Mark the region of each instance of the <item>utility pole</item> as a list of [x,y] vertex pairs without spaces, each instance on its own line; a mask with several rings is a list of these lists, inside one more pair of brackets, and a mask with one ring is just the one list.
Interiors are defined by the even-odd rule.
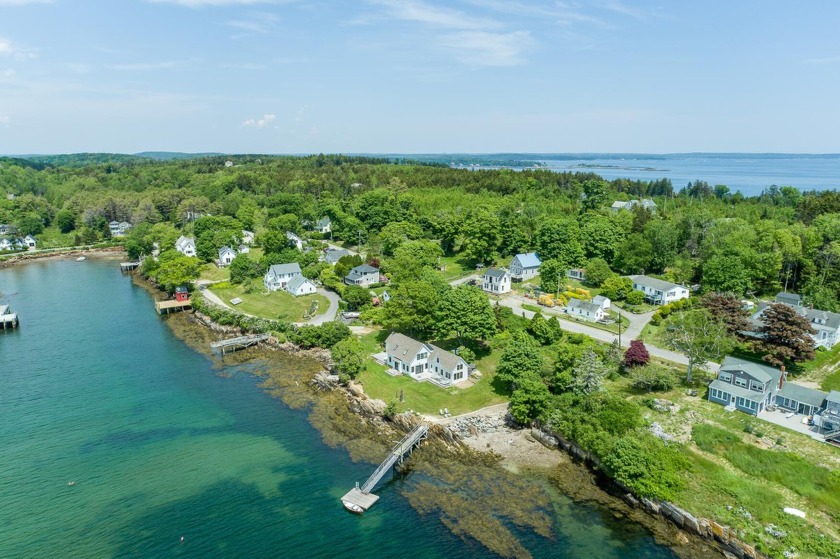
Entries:
[[361,243],[361,238],[362,234],[361,230],[358,230],[358,240],[357,251],[360,255],[361,253],[360,249]]
[[560,286],[562,271],[558,271],[557,283],[557,287],[556,291],[555,300],[559,299]]
[[619,346],[621,349],[621,330],[622,326],[621,321],[621,314],[619,310],[618,313],[618,336]]

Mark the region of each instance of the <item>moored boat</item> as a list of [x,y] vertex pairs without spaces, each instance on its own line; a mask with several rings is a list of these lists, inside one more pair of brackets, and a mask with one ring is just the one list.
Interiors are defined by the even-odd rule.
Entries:
[[341,502],[347,511],[357,514],[363,514],[364,510],[363,508],[356,504],[345,500]]

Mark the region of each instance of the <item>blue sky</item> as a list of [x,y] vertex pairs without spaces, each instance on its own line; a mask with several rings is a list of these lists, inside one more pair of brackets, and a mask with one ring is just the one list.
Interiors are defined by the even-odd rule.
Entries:
[[372,0],[345,1],[265,0],[0,0],[0,153],[133,152],[149,150],[281,153],[339,152],[418,153],[445,152],[840,152],[840,43],[838,2],[678,1]]

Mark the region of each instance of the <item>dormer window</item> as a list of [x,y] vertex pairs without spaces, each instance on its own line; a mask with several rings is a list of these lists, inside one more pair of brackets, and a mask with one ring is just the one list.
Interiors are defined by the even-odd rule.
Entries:
[[735,385],[742,387],[747,387],[747,380],[741,377],[735,377]]

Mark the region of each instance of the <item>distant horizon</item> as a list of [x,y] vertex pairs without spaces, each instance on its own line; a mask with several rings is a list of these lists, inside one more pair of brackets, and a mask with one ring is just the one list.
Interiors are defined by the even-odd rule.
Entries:
[[17,158],[80,155],[118,155],[141,156],[149,154],[163,154],[205,156],[250,156],[254,155],[303,157],[317,155],[374,156],[382,157],[387,156],[500,156],[504,155],[551,156],[652,156],[657,157],[676,156],[789,156],[840,157],[840,152],[792,152],[704,151],[670,152],[595,151],[569,152],[493,151],[484,152],[472,151],[454,152],[456,151],[389,152],[314,151],[310,152],[246,152],[200,151],[143,150],[136,152],[112,151],[85,151],[43,152],[19,154],[0,154],[0,157]]

